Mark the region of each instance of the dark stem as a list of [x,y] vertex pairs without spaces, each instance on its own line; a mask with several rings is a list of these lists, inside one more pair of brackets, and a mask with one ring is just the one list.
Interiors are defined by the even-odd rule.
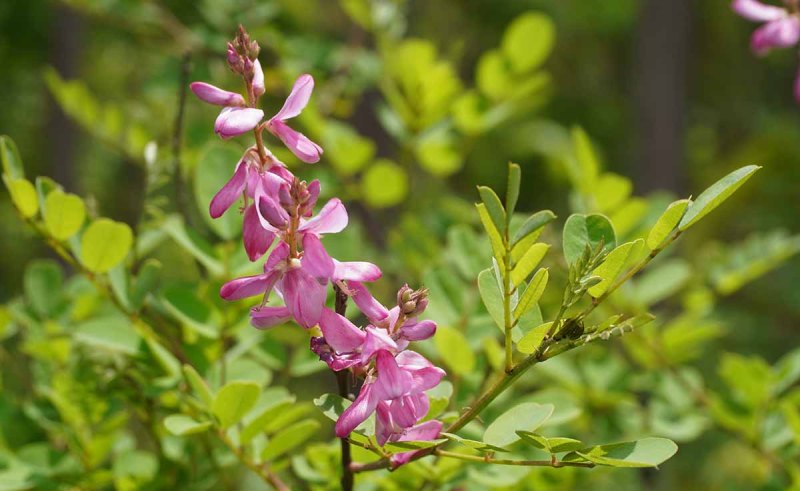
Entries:
[[[342,469],[341,486],[343,491],[352,491],[354,484],[354,474],[350,467],[352,461],[350,444],[347,438],[340,438],[341,452],[341,461]],[[346,399],[350,399],[351,395],[350,390],[349,370],[341,370],[335,373],[337,380],[339,395]],[[348,297],[338,286],[334,284],[335,298],[335,312],[343,316],[345,315]]]
[[191,62],[191,53],[186,51],[181,60],[178,93],[178,105],[174,121],[173,132],[171,142],[171,150],[173,162],[173,176],[177,208],[186,219],[191,223],[191,217],[187,203],[187,198],[182,175],[181,154],[181,147],[184,117],[186,102],[188,82],[190,74]]

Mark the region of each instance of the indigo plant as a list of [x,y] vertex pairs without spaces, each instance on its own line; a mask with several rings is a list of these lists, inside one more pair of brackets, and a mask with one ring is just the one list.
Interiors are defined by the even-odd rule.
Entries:
[[[726,435],[722,455],[745,455],[753,465],[736,469],[755,490],[799,485],[800,350],[791,351],[772,365],[758,357],[727,353],[714,360],[706,348],[724,332],[714,304],[800,252],[800,238],[778,231],[753,235],[736,243],[680,248],[696,226],[742,187],[761,167],[752,164],[733,170],[694,197],[636,196],[627,178],[605,170],[594,143],[582,129],[530,117],[548,96],[551,76],[541,68],[556,38],[551,20],[538,12],[525,12],[511,23],[498,47],[480,56],[472,88],[427,40],[405,39],[392,2],[346,2],[348,16],[376,41],[372,57],[382,60],[381,75],[367,81],[381,96],[377,118],[393,145],[382,149],[336,115],[330,92],[355,90],[338,69],[316,85],[308,65],[271,66],[292,45],[277,32],[263,50],[256,36],[240,26],[231,42],[179,35],[189,52],[214,52],[213,82],[189,82],[189,71],[182,68],[180,105],[169,138],[151,138],[136,124],[114,127],[115,106],[96,103],[85,87],[46,72],[47,83],[64,110],[97,138],[143,170],[145,202],[134,226],[101,216],[95,201],[69,193],[50,177],[29,178],[12,138],[0,136],[3,179],[19,218],[58,258],[33,261],[26,270],[22,294],[0,309],[0,357],[4,366],[0,410],[22,424],[0,431],[0,489],[196,490],[219,489],[618,489],[645,485],[657,471],[675,485],[670,468],[682,456],[675,441],[689,448],[704,435]],[[523,212],[519,204],[543,186],[523,179],[522,166],[499,159],[480,163],[508,173],[500,189],[479,185],[465,200],[441,191],[458,184],[442,180],[462,168],[476,142],[500,137],[526,141],[522,151],[543,156],[567,183],[563,221],[551,210]],[[797,5],[781,9],[750,0],[733,2],[737,13],[767,23],[753,39],[757,51],[796,44]],[[197,127],[216,141],[181,150],[184,113],[209,109],[185,96],[187,91],[220,110],[211,132],[210,111],[197,117]],[[716,368],[718,381],[701,372],[698,361]],[[281,107],[273,95],[291,87]],[[171,141],[170,152],[162,152],[159,141]]]

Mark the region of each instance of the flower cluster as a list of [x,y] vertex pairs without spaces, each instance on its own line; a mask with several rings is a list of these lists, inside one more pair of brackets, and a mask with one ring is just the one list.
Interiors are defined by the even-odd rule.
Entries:
[[[299,115],[309,101],[314,85],[313,78],[307,74],[299,77],[280,111],[266,122],[257,102],[265,91],[263,70],[258,60],[259,46],[241,27],[234,41],[228,44],[227,65],[245,81],[246,95],[227,91],[203,82],[192,82],[191,89],[203,101],[224,107],[215,123],[215,131],[223,140],[253,131],[256,144],[246,151],[236,166],[233,176],[212,199],[209,210],[211,217],[220,218],[238,199],[243,198],[243,244],[250,261],[257,261],[269,251],[262,274],[235,279],[222,286],[220,296],[230,301],[261,295],[263,300],[250,311],[252,325],[258,328],[267,328],[292,320],[307,330],[318,325],[323,336],[311,336],[311,349],[336,372],[346,370],[365,380],[357,397],[336,423],[336,435],[345,438],[373,413],[377,414],[375,433],[379,443],[437,438],[442,428],[441,422],[434,420],[419,423],[428,414],[429,402],[425,392],[438,384],[445,373],[419,354],[407,349],[410,341],[427,339],[436,332],[434,321],[417,319],[427,305],[427,289],[413,290],[406,285],[399,290],[395,307],[387,309],[372,296],[363,284],[381,278],[380,268],[368,262],[340,262],[328,254],[321,241],[324,235],[342,231],[348,224],[348,213],[339,198],[332,198],[315,214],[315,208],[321,191],[318,179],[308,183],[295,177],[264,145],[262,135],[264,129],[276,136],[301,160],[308,163],[318,162],[323,151],[321,147],[286,124],[286,120]],[[326,307],[328,285],[335,286],[353,300],[369,322],[361,330],[342,315]],[[395,466],[407,462],[413,452],[393,456]],[[272,291],[282,300],[282,305],[268,305]]]
[[[751,40],[751,50],[761,57],[774,48],[788,48],[796,46],[800,40],[800,2],[796,0],[785,0],[785,7],[779,7],[762,3],[757,0],[733,0],[732,7],[735,12],[746,19],[764,24],[753,33]],[[800,104],[800,69],[795,80],[794,93],[795,98]]]

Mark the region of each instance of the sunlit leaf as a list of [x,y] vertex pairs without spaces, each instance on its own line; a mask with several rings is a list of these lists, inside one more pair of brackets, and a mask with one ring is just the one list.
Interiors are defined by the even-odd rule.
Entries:
[[688,198],[671,203],[659,218],[647,236],[647,246],[652,250],[656,250],[672,232],[679,223],[691,201]]
[[188,416],[180,414],[175,414],[166,417],[164,421],[165,428],[172,434],[178,436],[183,436],[200,433],[206,431],[211,427],[212,423],[208,421],[203,422],[197,421]]
[[101,217],[90,224],[81,237],[81,260],[85,267],[94,273],[105,273],[125,259],[132,245],[133,236],[130,227],[126,224]]
[[261,455],[261,458],[266,461],[271,461],[300,445],[312,437],[316,433],[320,426],[319,422],[312,420],[306,420],[285,428],[273,436],[268,443]]
[[751,165],[739,169],[722,178],[700,194],[689,206],[678,225],[679,230],[684,231],[708,214],[728,198],[758,170],[762,167]]
[[254,406],[258,398],[260,390],[260,386],[256,383],[243,381],[235,381],[227,384],[220,389],[213,400],[211,407],[212,412],[217,418],[222,429],[227,428],[239,422]]
[[464,376],[470,374],[474,370],[476,361],[474,353],[463,333],[457,329],[447,326],[439,326],[433,339],[442,360],[448,368],[458,375]]
[[547,285],[549,278],[549,271],[544,268],[536,272],[526,288],[513,312],[515,318],[519,319],[527,312],[537,304]]
[[673,456],[677,452],[678,448],[676,444],[670,440],[662,438],[647,438],[637,441],[597,446],[572,453],[565,456],[562,460],[568,462],[584,460],[600,465],[615,467],[631,468],[644,467],[656,467]]
[[598,297],[604,294],[631,259],[636,257],[645,242],[641,238],[635,241],[626,243],[619,246],[609,253],[605,260],[591,274],[601,277],[602,281],[589,289],[588,292],[594,297]]
[[614,228],[606,216],[594,214],[590,215],[572,214],[565,223],[563,234],[563,251],[568,263],[572,264],[580,257],[587,245],[594,249],[602,242],[606,250],[614,249],[616,242]]
[[503,54],[509,61],[515,72],[522,73],[535,69],[549,56],[555,42],[555,27],[552,21],[545,15],[534,12],[528,12],[519,16],[506,28],[501,45]]
[[79,231],[85,219],[85,207],[82,199],[74,194],[68,194],[55,190],[47,195],[44,207],[44,217],[45,225],[49,233],[56,239],[62,241],[71,237]]
[[534,431],[551,416],[554,410],[554,406],[549,404],[523,403],[513,407],[505,412],[493,421],[486,429],[483,436],[483,441],[493,446],[504,447],[519,441],[520,437],[515,433],[520,430],[527,431]]
[[514,287],[516,287],[524,281],[539,264],[550,247],[548,244],[542,243],[537,243],[530,247],[520,259],[511,271],[511,280]]

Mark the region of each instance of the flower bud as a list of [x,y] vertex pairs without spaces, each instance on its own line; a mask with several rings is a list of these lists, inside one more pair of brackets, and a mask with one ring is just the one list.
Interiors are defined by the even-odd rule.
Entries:
[[413,290],[405,284],[398,292],[397,297],[397,303],[403,315],[410,317],[414,317],[424,312],[428,304],[428,290],[425,288],[421,288],[417,290]]

